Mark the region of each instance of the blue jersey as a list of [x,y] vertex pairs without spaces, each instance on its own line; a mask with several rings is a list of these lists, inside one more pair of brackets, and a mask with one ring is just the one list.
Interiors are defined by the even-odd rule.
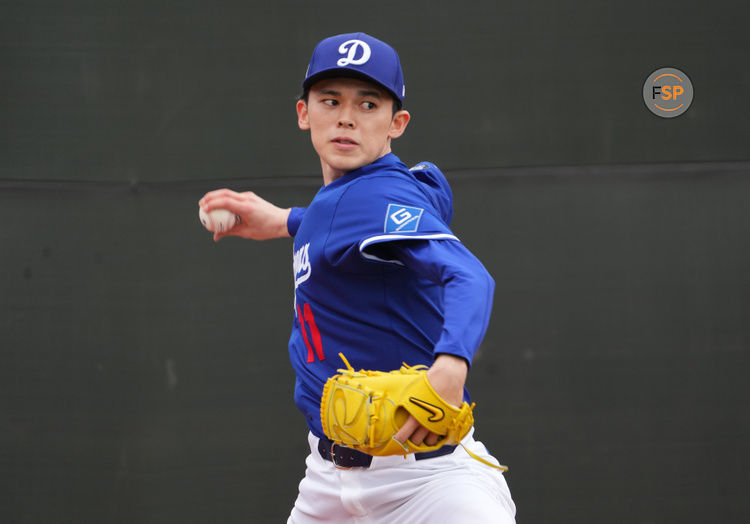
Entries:
[[[320,421],[320,399],[325,381],[344,365],[337,354],[343,353],[355,369],[396,370],[402,363],[432,365],[438,341],[465,338],[461,333],[447,333],[444,325],[445,267],[432,258],[452,258],[449,251],[429,251],[426,242],[447,241],[463,248],[449,228],[452,211],[452,195],[446,180],[433,164],[421,164],[410,170],[392,153],[350,173],[321,188],[307,208],[293,210],[288,223],[294,242],[295,299],[293,328],[289,343],[289,355],[296,374],[295,403],[305,415],[312,434],[323,437]],[[470,359],[485,331],[489,317],[489,307],[482,306],[474,327],[479,340],[472,340],[467,348],[445,350]],[[417,249],[403,250],[415,240],[421,245],[421,254]],[[457,295],[453,302],[478,299]],[[491,303],[491,296],[479,296],[479,300]],[[455,266],[471,266],[463,260]],[[451,273],[451,280],[461,281]]]

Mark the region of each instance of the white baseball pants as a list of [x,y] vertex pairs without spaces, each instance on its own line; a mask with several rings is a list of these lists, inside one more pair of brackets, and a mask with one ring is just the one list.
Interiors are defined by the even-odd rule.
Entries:
[[[369,468],[338,469],[333,463],[322,458],[318,450],[318,438],[308,434],[311,452],[306,461],[306,473],[299,486],[299,493],[287,524],[335,523],[340,524],[454,524],[515,523],[515,505],[502,472],[472,459],[460,445],[452,454],[416,461],[413,455],[404,456],[374,457]],[[483,443],[473,440],[473,428],[462,443],[474,453],[493,463],[499,463],[489,453]]]

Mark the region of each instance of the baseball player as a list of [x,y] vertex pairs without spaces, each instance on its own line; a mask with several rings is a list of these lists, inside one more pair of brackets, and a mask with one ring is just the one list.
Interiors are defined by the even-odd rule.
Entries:
[[[204,210],[227,209],[242,217],[231,231],[214,234],[214,241],[230,235],[258,240],[293,236],[294,302],[289,354],[296,376],[294,400],[308,422],[310,455],[288,523],[506,523],[515,522],[515,507],[501,471],[487,465],[499,463],[470,432],[458,446],[445,445],[432,452],[380,457],[333,444],[321,428],[320,407],[323,384],[343,366],[337,354],[342,353],[355,368],[390,371],[404,363],[428,366],[427,377],[435,392],[455,406],[470,398],[464,385],[471,360],[485,333],[489,320],[495,283],[485,269],[451,231],[452,192],[444,176],[434,164],[423,161],[410,169],[391,152],[391,142],[403,134],[411,117],[403,107],[405,88],[399,57],[391,46],[362,32],[324,38],[314,50],[296,107],[299,128],[310,132],[312,144],[320,160],[324,184],[307,207],[280,208],[251,193],[238,193],[225,189],[209,192],[198,203]],[[410,417],[394,437],[408,450],[409,444],[435,444],[439,438]]]

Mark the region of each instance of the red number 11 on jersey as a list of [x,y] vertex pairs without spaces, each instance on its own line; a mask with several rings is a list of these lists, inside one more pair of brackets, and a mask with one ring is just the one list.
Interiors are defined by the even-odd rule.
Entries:
[[[298,303],[297,307],[298,317],[304,341],[308,351],[307,362],[310,363],[314,361],[313,349],[313,345],[315,349],[315,353],[320,361],[325,360],[325,356],[323,352],[321,336],[319,331],[315,322],[314,316],[308,302],[303,305],[304,314]],[[307,331],[305,327],[305,322],[309,325],[312,341],[312,347],[308,338]]]

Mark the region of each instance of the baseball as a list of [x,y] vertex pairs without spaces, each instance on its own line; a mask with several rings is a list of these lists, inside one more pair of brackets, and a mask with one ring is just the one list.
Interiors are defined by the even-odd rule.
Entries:
[[206,213],[201,207],[199,210],[199,218],[204,227],[209,231],[214,232],[225,232],[232,229],[236,222],[236,215],[225,209],[216,209],[208,213]]

